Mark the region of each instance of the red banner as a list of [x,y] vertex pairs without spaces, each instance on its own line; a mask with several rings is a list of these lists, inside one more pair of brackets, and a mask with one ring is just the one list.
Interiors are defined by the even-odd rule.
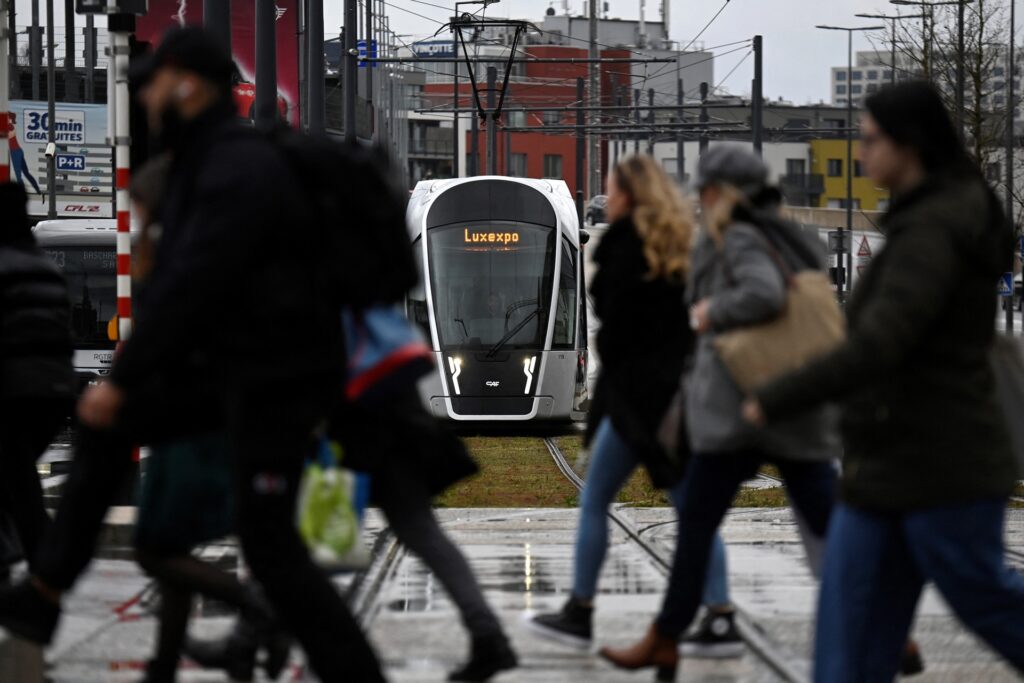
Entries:
[[[276,44],[278,95],[279,107],[293,125],[299,125],[299,82],[298,0],[277,0]],[[241,116],[251,118],[255,91],[255,31],[254,2],[250,0],[233,0],[232,5],[232,52],[240,74],[240,81],[234,85],[235,100]],[[149,13],[139,18],[137,26],[137,36],[139,40],[157,44],[165,31],[174,25],[202,24],[202,0],[149,0]]]

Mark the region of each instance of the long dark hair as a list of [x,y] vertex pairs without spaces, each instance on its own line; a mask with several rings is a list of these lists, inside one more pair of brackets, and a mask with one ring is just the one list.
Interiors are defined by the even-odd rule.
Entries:
[[912,81],[892,85],[887,85],[865,99],[865,107],[882,130],[898,144],[912,149],[918,156],[927,174],[933,177],[982,179],[980,171],[966,150],[937,89],[927,81]]

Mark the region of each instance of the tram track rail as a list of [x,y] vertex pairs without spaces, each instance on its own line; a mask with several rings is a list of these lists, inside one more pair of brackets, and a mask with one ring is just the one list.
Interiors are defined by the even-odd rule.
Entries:
[[[741,637],[753,654],[766,664],[777,675],[787,683],[807,683],[809,678],[789,661],[791,657],[768,639],[763,628],[744,610],[737,608],[737,616],[736,625]],[[608,511],[608,516],[651,560],[656,569],[665,576],[669,575],[672,565],[671,559],[643,537],[642,532],[617,510],[613,508]],[[546,437],[544,443],[556,466],[566,479],[578,490],[582,490],[584,481],[567,460],[557,443],[552,438]],[[782,482],[770,475],[764,475],[765,479]]]

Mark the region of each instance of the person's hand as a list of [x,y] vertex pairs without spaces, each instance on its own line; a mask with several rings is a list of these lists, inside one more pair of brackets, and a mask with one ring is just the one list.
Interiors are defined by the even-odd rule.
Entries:
[[106,429],[113,426],[124,398],[123,392],[120,388],[108,381],[104,381],[89,387],[83,394],[78,403],[77,412],[80,422],[86,426],[95,429]]
[[704,299],[691,306],[689,311],[691,328],[698,334],[702,334],[711,329],[710,312],[711,303],[709,299]]
[[755,398],[748,398],[742,403],[741,411],[743,419],[750,424],[759,427],[763,427],[766,423],[766,418],[764,414],[763,409],[759,401]]

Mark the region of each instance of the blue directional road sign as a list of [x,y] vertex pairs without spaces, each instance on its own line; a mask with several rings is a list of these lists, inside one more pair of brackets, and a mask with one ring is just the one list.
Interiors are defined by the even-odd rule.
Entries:
[[1003,297],[1012,297],[1014,293],[1013,275],[1010,271],[1002,274],[999,281],[998,290],[999,295]]
[[[368,64],[372,67],[376,67],[377,63],[372,60],[378,56],[377,45],[377,40],[371,40],[370,45],[369,54],[367,51],[367,40],[357,40],[357,52],[360,59],[358,63],[358,68],[365,68]],[[372,61],[364,61],[368,59]]]
[[86,168],[86,156],[82,154],[57,154],[55,158],[56,169],[58,172],[63,171],[84,171]]

